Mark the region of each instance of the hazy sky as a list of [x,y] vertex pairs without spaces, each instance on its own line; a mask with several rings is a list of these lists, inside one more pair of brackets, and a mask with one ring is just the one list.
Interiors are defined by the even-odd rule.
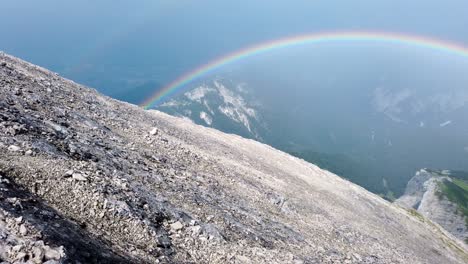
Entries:
[[136,1],[108,0],[94,1],[90,0],[74,1],[52,0],[16,0],[2,2],[0,49],[12,54],[50,68],[72,78],[90,85],[101,85],[103,79],[119,78],[134,81],[149,79],[165,83],[186,71],[221,55],[254,43],[296,34],[333,30],[365,30],[392,31],[429,36],[468,44],[468,0],[435,1],[431,0],[402,0],[380,1],[371,0],[335,1],[292,0],[288,1],[252,0],[225,1],[215,0],[148,0]]

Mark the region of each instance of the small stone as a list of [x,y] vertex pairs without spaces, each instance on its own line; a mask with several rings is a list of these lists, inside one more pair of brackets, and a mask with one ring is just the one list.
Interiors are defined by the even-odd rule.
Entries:
[[200,235],[201,231],[201,226],[200,226],[196,225],[198,226],[194,226],[190,229],[192,229],[192,234],[197,236]]
[[19,231],[22,236],[25,236],[27,234],[27,230],[24,224],[23,223],[20,227]]
[[17,152],[21,151],[21,148],[17,146],[13,145],[10,145],[8,148],[9,151],[13,152]]
[[361,255],[357,254],[358,253],[353,253],[354,258],[358,260],[360,263],[362,260]]
[[212,224],[207,224],[202,226],[201,233],[208,237],[209,240],[222,241],[224,240],[224,238],[217,228]]
[[170,238],[167,236],[163,235],[163,236],[158,237],[158,244],[164,248],[168,248],[171,247],[172,243]]
[[67,177],[71,177],[74,173],[74,171],[73,170],[69,170],[65,172],[64,176]]
[[149,133],[151,134],[149,135],[156,135],[158,132],[157,128],[153,128]]
[[[49,260],[45,262],[42,263],[45,264],[59,264],[63,263],[56,260]],[[79,263],[78,261],[77,263]]]
[[[14,95],[17,95],[18,96],[22,94],[22,91],[19,89],[14,89]],[[15,129],[15,127],[12,128]]]
[[51,88],[47,88],[46,90],[48,93],[52,93],[52,89]]
[[14,197],[10,197],[6,199],[6,201],[12,204],[16,204],[18,200],[18,198]]
[[14,124],[13,129],[15,132],[16,133],[23,131],[27,131],[23,126],[19,125],[15,125]]
[[176,231],[178,231],[182,229],[183,228],[183,224],[180,222],[178,221],[170,225],[171,229],[171,230]]
[[13,246],[12,250],[13,252],[17,252],[21,251],[24,247],[24,246],[20,244],[18,245]]
[[73,179],[80,181],[86,181],[88,180],[83,174],[79,173],[73,173],[72,176]]
[[53,249],[48,246],[45,246],[44,249],[44,256],[46,260],[60,260],[62,257],[63,248],[61,247],[57,250]]
[[46,246],[44,247],[45,251],[44,253],[45,259],[50,260],[59,260],[61,258],[62,254],[57,250],[52,249],[48,246]]
[[7,64],[6,62],[2,62],[0,65],[0,66],[4,67],[8,65]]
[[24,153],[28,156],[32,156],[33,155],[33,151],[32,150],[28,150]]
[[236,258],[239,262],[240,263],[249,263],[251,262],[250,259],[244,256],[240,255],[236,256]]
[[23,217],[21,216],[16,218],[15,219],[15,220],[17,223],[21,223],[23,221]]
[[[51,128],[57,132],[64,134],[68,134],[68,133],[67,129],[62,126],[55,123],[51,121],[45,121],[44,123],[51,127]],[[70,149],[72,148],[71,146]],[[70,151],[71,153],[71,150]]]
[[9,184],[10,182],[8,179],[0,177],[0,183],[4,183]]
[[17,255],[16,260],[22,261],[27,255],[25,252],[19,252]]
[[40,247],[34,247],[32,251],[33,255],[33,261],[36,263],[42,263],[43,259],[45,254],[44,255],[44,250]]
[[40,240],[39,240],[35,242],[34,241],[34,246],[43,247],[45,246],[44,241]]

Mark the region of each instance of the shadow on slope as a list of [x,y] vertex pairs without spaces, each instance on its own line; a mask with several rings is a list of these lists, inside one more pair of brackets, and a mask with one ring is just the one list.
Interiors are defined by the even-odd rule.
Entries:
[[[66,253],[66,258],[65,263],[77,262],[86,263],[137,263],[139,262],[126,256],[121,256],[112,251],[107,243],[89,235],[86,230],[86,223],[77,224],[71,219],[67,219],[36,196],[20,186],[13,182],[13,171],[7,172],[0,168],[3,174],[3,178],[8,180],[0,184],[0,207],[16,218],[21,217],[30,224],[40,231],[42,235],[41,239],[47,244],[56,247],[63,246]],[[9,203],[7,198],[15,198],[21,202],[16,204]]]

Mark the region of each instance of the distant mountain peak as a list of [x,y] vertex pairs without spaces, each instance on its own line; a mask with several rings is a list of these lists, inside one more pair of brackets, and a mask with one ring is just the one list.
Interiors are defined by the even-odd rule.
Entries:
[[468,243],[468,212],[467,208],[468,196],[468,173],[459,171],[441,170],[434,170],[425,168],[418,171],[413,178],[409,181],[404,195],[395,201],[395,203],[407,208],[415,210],[429,219],[439,224],[458,238]]
[[232,81],[219,78],[212,80],[186,92],[182,95],[172,99],[159,107],[157,109],[173,114],[190,118],[195,122],[203,125],[217,128],[227,132],[226,128],[233,129],[242,135],[258,139],[261,139],[258,129],[262,126],[259,111],[255,108],[259,105],[251,102],[251,93],[245,83],[236,84]]
[[201,103],[203,98],[205,98],[208,93],[216,92],[216,89],[213,88],[206,85],[202,85],[197,88],[194,89],[185,93],[184,92],[184,96],[188,98],[189,100],[199,102],[197,103]]

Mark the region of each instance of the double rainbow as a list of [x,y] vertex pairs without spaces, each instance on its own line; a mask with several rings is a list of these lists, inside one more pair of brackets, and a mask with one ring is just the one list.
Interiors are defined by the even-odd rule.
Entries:
[[193,81],[225,65],[250,57],[269,52],[270,51],[294,46],[314,44],[339,41],[344,42],[382,42],[394,44],[413,46],[435,50],[442,52],[459,56],[468,57],[468,48],[456,43],[418,36],[395,33],[369,32],[360,32],[346,31],[344,32],[322,33],[309,34],[290,37],[266,42],[248,47],[218,58],[206,64],[200,66],[176,79],[144,101],[141,106],[148,109],[158,104],[164,99],[169,97],[182,88]]

